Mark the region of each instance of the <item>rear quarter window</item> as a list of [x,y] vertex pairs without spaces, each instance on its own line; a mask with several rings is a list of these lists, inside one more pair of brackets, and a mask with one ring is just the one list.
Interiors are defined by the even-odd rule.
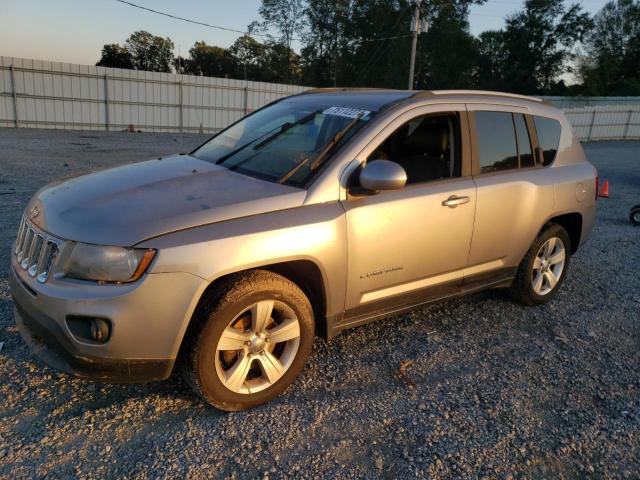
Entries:
[[561,125],[557,120],[549,118],[537,116],[534,116],[533,118],[538,138],[539,145],[543,152],[543,165],[546,166],[551,164],[555,159],[559,146],[561,131]]

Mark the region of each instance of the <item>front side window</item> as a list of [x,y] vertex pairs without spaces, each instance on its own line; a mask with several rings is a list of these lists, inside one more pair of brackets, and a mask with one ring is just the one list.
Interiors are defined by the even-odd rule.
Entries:
[[407,174],[407,184],[412,184],[449,178],[460,176],[461,169],[459,119],[457,113],[443,113],[415,118],[406,123],[392,134],[368,157],[367,161],[382,160],[388,160],[396,162],[404,168]]
[[505,112],[480,111],[475,113],[475,121],[477,137],[478,153],[481,173],[487,173],[518,168],[518,153],[515,134],[513,117],[511,113]]
[[543,152],[543,165],[546,166],[551,164],[554,160],[558,151],[561,131],[561,125],[557,120],[538,116],[533,117],[538,139],[539,145]]
[[337,105],[329,100],[311,96],[305,97],[295,97],[281,101],[265,108],[243,119],[222,132],[192,153],[194,157],[223,166],[234,171],[269,181],[297,186],[304,186],[335,149],[342,144],[371,119],[376,112],[348,105]]

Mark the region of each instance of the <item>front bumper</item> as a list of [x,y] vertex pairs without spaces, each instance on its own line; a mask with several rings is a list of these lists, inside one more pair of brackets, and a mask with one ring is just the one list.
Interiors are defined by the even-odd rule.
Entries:
[[[44,285],[25,275],[21,275],[12,257],[9,281],[15,307],[16,324],[23,338],[37,356],[53,368],[84,377],[113,382],[136,382],[165,379],[170,375],[185,331],[199,297],[207,284],[199,277],[182,273],[148,274],[134,284],[120,285],[103,285],[52,279]],[[103,344],[90,343],[74,337],[67,323],[68,316],[103,317],[111,321],[112,331],[109,340]]]
[[142,382],[165,379],[170,375],[175,359],[160,359],[156,360],[146,359],[111,359],[84,355],[77,351],[65,337],[56,322],[41,314],[37,319],[25,313],[16,302],[14,309],[14,314],[17,327],[23,339],[35,354],[50,367],[64,372],[82,377],[105,381],[126,383],[133,382]]

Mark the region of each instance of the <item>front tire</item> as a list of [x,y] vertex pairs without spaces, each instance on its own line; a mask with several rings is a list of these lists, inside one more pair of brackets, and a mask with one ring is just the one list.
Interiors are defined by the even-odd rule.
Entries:
[[264,403],[284,392],[302,370],[312,349],[315,334],[313,310],[308,299],[299,287],[287,279],[272,272],[258,270],[233,276],[224,281],[200,307],[194,325],[187,337],[186,358],[183,368],[184,377],[197,394],[206,402],[222,410],[235,411],[254,407]]
[[538,305],[548,302],[554,297],[565,278],[569,264],[571,248],[571,242],[568,233],[561,225],[551,224],[540,233],[533,243],[519,266],[510,291],[511,296],[517,301],[526,305]]

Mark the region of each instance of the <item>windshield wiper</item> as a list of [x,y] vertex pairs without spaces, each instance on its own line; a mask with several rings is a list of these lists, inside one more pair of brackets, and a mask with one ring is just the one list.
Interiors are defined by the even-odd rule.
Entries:
[[285,182],[295,174],[301,168],[309,162],[310,156],[307,156],[300,162],[287,172],[278,179],[276,183],[281,184]]
[[270,136],[255,146],[253,150],[257,150],[294,126],[308,122],[311,119],[315,117],[315,115],[321,112],[321,110],[316,110],[294,122],[286,122],[278,127],[275,128],[268,131],[263,134],[228,153],[216,160],[215,164],[220,164],[231,157],[243,150],[257,141],[262,139],[271,134]]
[[249,146],[255,142],[263,138],[278,128],[282,127],[277,127],[274,129],[270,130],[250,141],[224,155],[215,161],[216,165],[220,164],[229,158],[235,155]]
[[[341,130],[335,134],[332,138],[323,148],[310,166],[311,173],[321,166],[330,150],[338,143],[339,143],[363,115],[363,113],[361,113]],[[276,183],[282,184],[292,177],[296,173],[305,165],[309,162],[311,156],[307,156],[301,161],[279,178]]]
[[364,112],[362,112],[340,131],[336,133],[333,137],[330,142],[328,142],[319,154],[309,168],[312,172],[318,169],[324,162],[327,155],[332,148],[343,139],[346,134],[353,128],[360,119],[363,116]]
[[295,126],[304,124],[315,118],[317,114],[321,113],[320,108],[302,117],[294,122],[287,122],[280,127],[280,129],[259,143],[254,146],[254,150],[258,150],[278,137]]

